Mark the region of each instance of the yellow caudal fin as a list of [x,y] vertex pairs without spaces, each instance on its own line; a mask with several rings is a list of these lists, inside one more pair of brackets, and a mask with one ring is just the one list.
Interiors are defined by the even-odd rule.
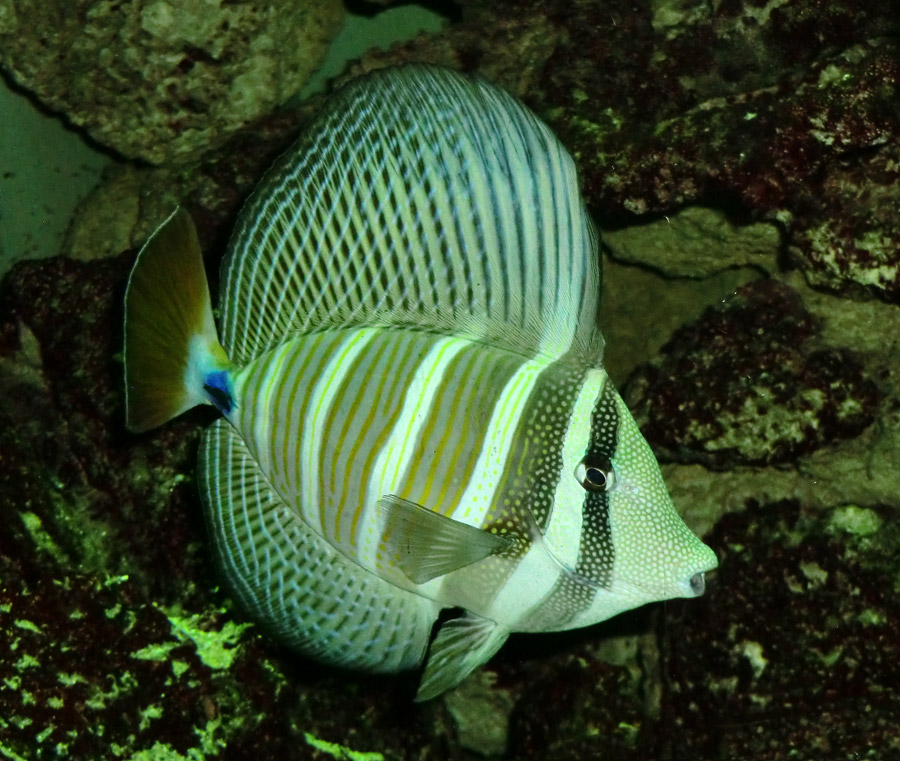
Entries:
[[145,431],[161,424],[198,404],[213,403],[226,408],[230,405],[227,374],[230,364],[218,340],[211,307],[209,291],[196,230],[189,214],[180,207],[155,231],[139,253],[129,279],[125,299],[125,348],[126,426],[134,432]]

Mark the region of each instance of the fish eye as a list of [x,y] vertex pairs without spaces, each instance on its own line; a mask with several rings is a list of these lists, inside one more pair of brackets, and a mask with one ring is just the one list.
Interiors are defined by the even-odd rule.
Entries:
[[587,491],[596,492],[602,492],[612,490],[615,481],[613,468],[607,457],[592,455],[582,460],[575,469],[575,478]]

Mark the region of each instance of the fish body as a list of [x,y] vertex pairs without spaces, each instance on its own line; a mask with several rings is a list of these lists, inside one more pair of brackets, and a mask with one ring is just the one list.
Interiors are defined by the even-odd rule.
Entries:
[[[511,631],[553,631],[587,625],[654,600],[702,595],[704,573],[717,565],[714,554],[691,533],[673,508],[654,457],[602,366],[602,339],[595,323],[599,280],[596,239],[581,202],[573,162],[549,130],[512,97],[481,81],[433,67],[412,66],[378,72],[347,87],[265,177],[240,216],[224,265],[220,331],[214,325],[196,234],[186,213],[178,210],[150,239],[138,257],[126,296],[126,384],[128,424],[135,431],[155,426],[198,402],[215,405],[223,416],[204,433],[200,458],[201,489],[217,557],[236,595],[259,621],[288,645],[329,663],[376,671],[398,671],[426,663],[417,698],[426,700],[456,685],[500,647]],[[461,612],[431,631],[447,607]]]

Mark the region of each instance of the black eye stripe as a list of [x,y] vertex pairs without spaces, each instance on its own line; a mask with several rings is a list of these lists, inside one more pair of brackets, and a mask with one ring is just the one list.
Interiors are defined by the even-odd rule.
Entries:
[[619,421],[617,405],[617,394],[607,379],[596,399],[591,414],[590,439],[584,456],[575,471],[575,478],[586,491],[600,493],[615,487],[615,477],[612,462],[617,446],[617,436]]
[[[601,588],[608,588],[611,583],[613,566],[616,552],[613,546],[609,518],[610,496],[616,485],[615,473],[612,464],[616,451],[619,420],[617,405],[617,395],[611,383],[607,380],[592,409],[590,441],[581,464],[584,476],[582,483],[585,488],[582,512],[582,531],[578,559],[575,568],[577,572],[597,582]],[[603,484],[595,486],[591,475],[589,485],[584,486],[592,470],[601,471],[605,477]]]
[[607,381],[598,397],[591,414],[591,438],[585,461],[590,464],[608,462],[613,459],[616,451],[619,420],[616,402],[616,394],[611,384]]
[[608,588],[611,583],[612,568],[615,556],[609,521],[609,495],[603,490],[585,492],[582,531],[578,560],[575,566],[576,571],[593,580],[602,588]]

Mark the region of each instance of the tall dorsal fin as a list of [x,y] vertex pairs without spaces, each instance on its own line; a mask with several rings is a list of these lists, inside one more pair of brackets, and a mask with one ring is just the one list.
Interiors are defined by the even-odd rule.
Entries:
[[514,348],[555,356],[593,341],[599,282],[595,240],[580,197],[573,160],[547,127],[509,94],[481,80],[436,67],[415,65],[380,71],[352,83],[332,99],[291,149],[267,173],[239,218],[224,267],[224,295],[221,307],[223,344],[234,362],[243,363],[281,342],[288,334],[335,326],[408,323],[502,341]]

